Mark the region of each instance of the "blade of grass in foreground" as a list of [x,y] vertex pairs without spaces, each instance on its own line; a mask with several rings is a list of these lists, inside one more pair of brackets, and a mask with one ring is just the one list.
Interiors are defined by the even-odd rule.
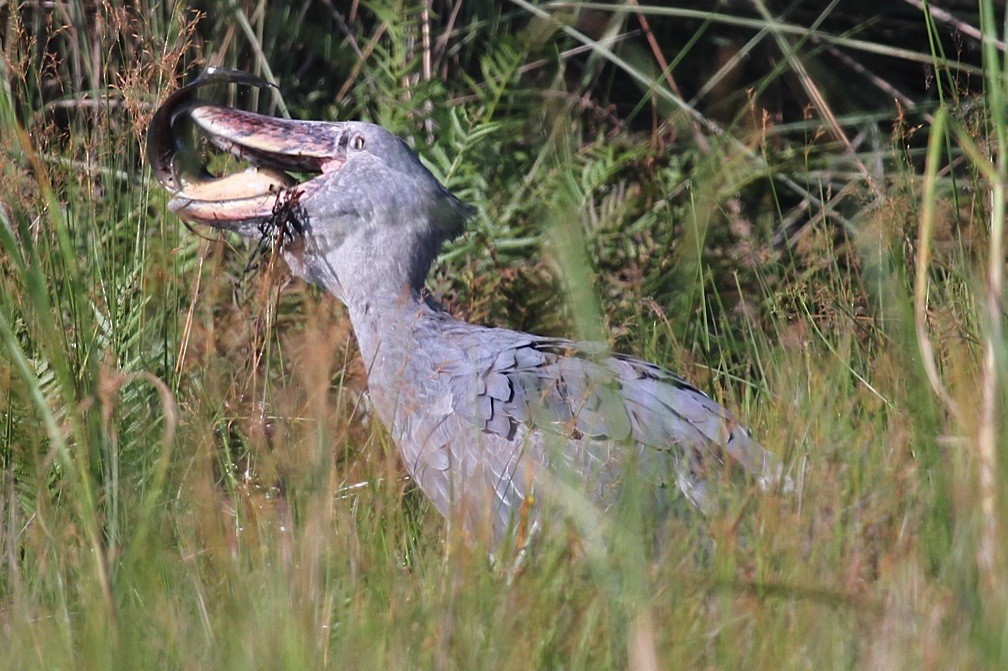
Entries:
[[[70,613],[82,602],[103,615],[99,618],[85,618],[83,626],[96,636],[97,652],[116,639],[116,621],[110,574],[110,566],[93,466],[102,442],[93,400],[96,352],[84,326],[89,320],[80,313],[88,304],[69,231],[66,212],[51,188],[47,171],[25,131],[15,119],[11,100],[6,90],[0,94],[0,128],[6,137],[15,138],[21,159],[30,166],[42,211],[32,222],[42,228],[39,235],[28,226],[29,216],[16,201],[11,203],[3,221],[0,243],[19,274],[8,279],[4,313],[0,315],[0,344],[7,351],[43,426],[48,447],[57,458],[50,471],[48,459],[36,459],[34,468],[48,470],[34,473],[36,483],[51,483],[52,489],[35,492],[35,502],[48,501],[51,506],[38,505],[33,514],[42,529],[62,515],[63,506],[55,503],[65,498],[79,534],[72,546],[78,546],[80,564],[65,575],[74,577],[72,584],[50,585],[49,597]],[[55,539],[48,539],[42,556],[63,551]],[[52,371],[55,380],[50,384],[40,377],[39,370]]]

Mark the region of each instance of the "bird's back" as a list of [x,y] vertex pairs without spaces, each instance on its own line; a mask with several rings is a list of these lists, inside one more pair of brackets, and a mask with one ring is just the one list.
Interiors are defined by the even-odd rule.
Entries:
[[780,478],[780,463],[749,436],[745,429],[719,404],[666,369],[629,357],[610,354],[604,347],[459,322],[436,310],[417,321],[403,363],[399,392],[387,420],[411,475],[444,515],[480,535],[497,541],[511,529],[523,534],[538,518],[539,507],[555,493],[573,485],[603,509],[614,502],[629,469],[652,494],[656,508],[665,509],[677,490],[702,510],[711,504],[710,480],[724,476],[726,463],[737,462],[766,489]]

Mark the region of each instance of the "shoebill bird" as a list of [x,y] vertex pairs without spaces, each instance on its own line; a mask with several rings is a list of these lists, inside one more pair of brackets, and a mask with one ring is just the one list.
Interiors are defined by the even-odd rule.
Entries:
[[[759,445],[727,410],[677,375],[651,363],[606,351],[602,346],[471,324],[455,319],[424,291],[425,278],[442,245],[462,232],[471,211],[425,168],[404,141],[378,125],[355,121],[331,122],[286,120],[202,102],[195,93],[204,83],[231,82],[260,86],[262,81],[244,73],[216,70],[169,97],[154,116],[148,136],[148,155],[155,175],[172,195],[169,208],[186,221],[235,232],[253,240],[282,225],[285,230],[282,253],[293,274],[321,286],[346,306],[366,369],[372,408],[392,436],[408,473],[444,517],[492,545],[515,534],[521,542],[549,516],[562,515],[563,507],[549,504],[572,484],[601,511],[613,504],[631,468],[656,516],[666,514],[679,491],[700,510],[710,507],[715,483],[731,482],[723,473],[734,461],[763,489],[790,486],[777,459]],[[253,167],[224,177],[180,175],[175,123],[187,117],[216,147],[246,160]],[[291,173],[311,176],[299,182]]]

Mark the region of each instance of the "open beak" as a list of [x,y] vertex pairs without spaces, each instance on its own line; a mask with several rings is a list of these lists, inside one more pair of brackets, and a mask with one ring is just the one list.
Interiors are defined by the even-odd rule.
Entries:
[[[293,199],[298,199],[316,187],[311,178],[302,183],[289,172],[319,174],[338,170],[344,163],[345,149],[339,145],[343,124],[314,121],[293,121],[205,103],[195,98],[196,89],[211,83],[234,83],[262,86],[266,83],[244,72],[212,69],[189,85],[173,93],[155,113],[148,132],[147,153],[154,174],[164,187],[174,194],[168,208],[187,221],[235,231],[250,237],[260,235],[264,227],[282,215],[284,207]],[[203,167],[198,174],[184,174],[179,157],[187,148],[177,135],[176,123],[186,118],[191,120],[215,147],[247,161],[251,166],[242,172],[221,176],[210,175]]]

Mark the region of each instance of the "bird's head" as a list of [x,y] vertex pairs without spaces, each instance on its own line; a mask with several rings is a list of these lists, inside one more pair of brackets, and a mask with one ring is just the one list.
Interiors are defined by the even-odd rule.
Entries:
[[[168,207],[188,222],[234,231],[254,240],[277,235],[292,271],[343,296],[342,287],[362,274],[382,272],[403,277],[376,278],[372,281],[405,282],[417,289],[443,242],[461,233],[471,209],[450,193],[419,160],[403,140],[378,125],[356,121],[332,122],[288,120],[200,102],[185,88],[168,99],[157,112],[148,135],[148,153],[155,175],[173,195]],[[179,146],[173,130],[176,121],[184,117],[190,119],[215,147],[247,161],[251,166],[243,172],[218,177],[207,175],[185,177],[174,163]]]

